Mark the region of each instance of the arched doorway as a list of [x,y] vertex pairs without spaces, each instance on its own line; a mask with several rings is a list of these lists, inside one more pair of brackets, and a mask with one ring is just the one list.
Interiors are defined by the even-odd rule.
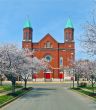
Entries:
[[44,71],[44,77],[45,81],[52,81],[52,73],[54,73],[50,70],[46,70],[48,71]]

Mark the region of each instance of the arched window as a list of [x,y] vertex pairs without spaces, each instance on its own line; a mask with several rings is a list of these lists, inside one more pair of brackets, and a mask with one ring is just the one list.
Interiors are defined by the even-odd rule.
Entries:
[[66,32],[65,39],[65,41],[71,41],[71,33],[70,32]]
[[26,32],[26,39],[28,42],[29,38],[29,34],[30,33]]
[[63,57],[61,55],[60,60],[60,66],[63,66]]
[[52,44],[48,41],[44,44],[44,48],[52,48]]
[[65,41],[68,41],[68,33],[66,31],[65,37]]
[[70,33],[69,31],[69,40],[72,41],[73,40],[72,35],[71,31]]
[[51,43],[49,41],[46,43],[46,47],[49,48],[51,47]]

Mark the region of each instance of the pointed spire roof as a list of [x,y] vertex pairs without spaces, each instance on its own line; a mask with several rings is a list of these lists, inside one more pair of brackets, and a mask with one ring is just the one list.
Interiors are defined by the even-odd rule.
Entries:
[[70,18],[68,18],[65,28],[73,28],[73,24]]
[[28,20],[26,20],[24,24],[24,28],[32,28],[31,25],[30,21]]

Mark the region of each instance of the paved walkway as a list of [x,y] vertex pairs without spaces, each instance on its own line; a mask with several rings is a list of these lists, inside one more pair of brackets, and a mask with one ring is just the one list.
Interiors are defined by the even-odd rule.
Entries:
[[2,110],[96,110],[96,102],[95,102],[91,100],[87,97],[85,97],[68,89],[69,88],[62,86],[64,85],[55,85],[55,84],[51,86],[52,85],[41,85],[37,84],[39,85],[33,85],[34,87],[34,89],[25,95],[13,102],[1,109]]

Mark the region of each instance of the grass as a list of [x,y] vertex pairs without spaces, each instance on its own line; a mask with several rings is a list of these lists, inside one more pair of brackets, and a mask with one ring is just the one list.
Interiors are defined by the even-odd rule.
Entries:
[[80,89],[81,90],[77,90],[80,92],[87,95],[92,97],[95,98],[96,98],[96,93],[93,93],[93,92]]
[[[8,91],[12,90],[12,86],[10,85],[2,85],[4,86],[0,86],[0,92],[7,91]],[[23,86],[20,85],[16,85],[16,88],[21,88]]]
[[[90,86],[84,88],[91,90],[94,89]],[[96,86],[95,85],[94,90],[96,90]]]
[[14,98],[14,96],[8,95],[3,95],[5,96],[0,96],[0,105],[8,101],[8,100],[12,100],[10,99]]
[[[80,88],[85,88],[90,90],[94,89],[92,87],[92,85],[89,85],[85,86],[80,86]],[[96,91],[96,85],[95,83],[94,88]]]
[[29,89],[28,90],[22,89],[23,90],[19,90],[14,93],[16,94],[12,94],[12,93],[6,95],[0,96],[0,105],[1,105],[11,100],[11,99],[15,99],[14,98],[27,92]]
[[[91,91],[89,90],[92,90],[92,87],[80,87],[76,88],[77,87],[73,88],[70,88],[84,94],[94,98],[96,99],[96,93],[94,93]],[[84,88],[85,88],[85,89],[84,90]]]

